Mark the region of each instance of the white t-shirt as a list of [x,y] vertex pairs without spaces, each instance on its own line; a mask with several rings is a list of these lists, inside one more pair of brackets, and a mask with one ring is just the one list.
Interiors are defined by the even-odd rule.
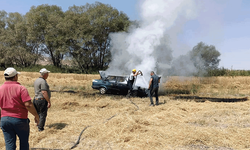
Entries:
[[134,78],[134,74],[132,72],[129,77],[129,80],[133,80]]

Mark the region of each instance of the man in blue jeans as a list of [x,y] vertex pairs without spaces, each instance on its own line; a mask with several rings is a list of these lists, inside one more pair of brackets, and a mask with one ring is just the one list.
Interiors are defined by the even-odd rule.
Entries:
[[1,128],[3,132],[6,146],[6,150],[15,150],[16,148],[16,136],[20,137],[19,138],[20,144],[20,150],[29,150],[29,142],[28,144],[30,130],[29,125],[30,120],[28,118],[28,111],[33,115],[35,116],[35,123],[39,122],[39,117],[31,101],[31,99],[26,88],[19,83],[17,81],[19,72],[17,72],[14,68],[10,67],[5,70],[4,73],[5,80],[6,80],[2,86],[0,86],[0,105],[1,109],[0,114],[1,124]]
[[151,104],[150,105],[150,106],[154,106],[153,99],[154,98],[152,98],[155,93],[156,101],[156,105],[159,105],[158,92],[160,80],[160,77],[156,75],[152,70],[151,72],[151,78],[149,84],[148,90],[150,90],[149,95]]

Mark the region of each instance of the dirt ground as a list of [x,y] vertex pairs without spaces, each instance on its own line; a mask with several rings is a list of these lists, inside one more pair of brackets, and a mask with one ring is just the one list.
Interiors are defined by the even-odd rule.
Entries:
[[[160,106],[149,107],[149,98],[140,98],[136,97],[127,99],[124,95],[114,95],[112,94],[100,95],[98,91],[91,88],[92,79],[98,79],[99,75],[55,74],[51,73],[48,79],[48,83],[52,91],[52,107],[49,109],[45,129],[43,132],[38,132],[31,114],[28,115],[31,121],[30,126],[30,137],[29,142],[31,148],[64,149],[69,149],[76,145],[73,149],[77,150],[90,149],[96,149],[153,150],[170,150],[174,149],[179,150],[208,150],[212,149],[221,150],[235,150],[250,149],[250,100],[234,102],[218,102],[208,99],[198,102],[194,98],[189,99],[184,97],[180,97],[181,94],[170,94],[165,92],[159,97],[160,101]],[[209,81],[209,83],[202,83],[200,93],[192,94],[186,94],[186,96],[194,96],[192,95],[204,96],[204,91],[216,97],[226,97],[225,95],[237,97],[248,96],[247,84],[250,78],[243,79],[237,78],[224,80],[222,77],[214,81]],[[21,72],[19,82],[29,89],[30,97],[34,97],[33,82],[40,75],[37,73],[29,73]],[[177,87],[184,84],[184,81],[169,81],[164,88],[172,86]],[[225,82],[229,81],[235,85],[240,85],[239,90],[228,90],[229,86]],[[0,132],[0,149],[5,149],[5,144],[2,132]],[[1,84],[5,81],[1,78],[0,82]],[[17,147],[20,145],[17,140]],[[218,82],[223,80],[223,84]],[[244,81],[245,86],[241,85]],[[203,89],[208,87],[212,89]],[[244,88],[245,92],[241,93]],[[216,82],[217,86],[213,86]],[[75,143],[79,140],[79,144]],[[219,87],[224,85],[224,88]]]

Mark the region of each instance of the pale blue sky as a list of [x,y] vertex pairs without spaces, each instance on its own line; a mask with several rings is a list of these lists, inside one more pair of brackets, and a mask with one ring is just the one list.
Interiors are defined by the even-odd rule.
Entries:
[[[221,54],[221,58],[220,67],[224,67],[230,69],[239,69],[250,70],[250,0],[218,0],[213,3],[212,4],[212,0],[203,0],[206,5],[208,5],[209,10],[204,9],[196,19],[187,22],[180,32],[175,33],[179,35],[179,39],[184,45],[188,45],[189,49],[196,45],[197,43],[201,41],[209,45],[214,45]],[[71,6],[75,5],[78,6],[84,5],[87,3],[93,3],[96,1],[94,0],[29,0],[0,0],[0,10],[3,10],[9,13],[12,12],[18,12],[24,15],[24,14],[28,12],[31,6],[37,6],[43,4],[56,5],[61,7],[65,11]],[[113,7],[127,14],[130,19],[133,20],[139,19],[139,12],[137,11],[138,5],[137,7],[138,1],[136,0],[97,0],[100,2],[105,4],[109,4]],[[184,50],[185,52],[188,50]]]
[[[67,8],[74,5],[79,6],[84,5],[87,3],[91,4],[96,2],[96,0],[0,0],[0,10],[4,10],[9,13],[10,12],[18,12],[22,14],[24,14],[26,13],[30,10],[31,6],[37,6],[43,4],[56,5],[62,8],[63,11],[65,11],[69,9]],[[97,1],[105,4],[109,4],[120,11],[122,11],[128,15],[131,20],[137,19],[138,17],[137,13],[136,12],[136,5],[137,1],[135,0],[97,0]]]

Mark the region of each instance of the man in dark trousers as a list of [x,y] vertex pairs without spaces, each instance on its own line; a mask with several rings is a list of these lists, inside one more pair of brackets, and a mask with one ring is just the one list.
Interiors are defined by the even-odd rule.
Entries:
[[50,97],[51,99],[51,92],[47,83],[46,79],[48,78],[50,70],[49,72],[48,70],[44,68],[40,70],[40,74],[41,76],[37,79],[35,80],[34,84],[35,96],[33,102],[34,105],[36,109],[38,114],[39,114],[40,120],[38,124],[38,130],[43,132],[45,124],[47,115],[48,108],[52,107],[51,106]]
[[29,148],[29,138],[30,128],[29,124],[30,120],[28,118],[28,110],[35,118],[35,122],[38,123],[39,121],[39,117],[33,104],[30,97],[27,89],[18,82],[18,76],[19,72],[17,72],[14,68],[10,67],[4,71],[4,73],[5,81],[3,85],[0,86],[0,116],[1,124],[0,126],[3,132],[4,137],[5,141],[6,150],[15,150],[16,148],[16,136],[19,136],[20,150],[28,150]]
[[150,90],[149,95],[151,104],[150,105],[150,106],[154,106],[153,99],[154,98],[152,98],[155,93],[156,101],[156,105],[159,105],[158,92],[160,80],[160,76],[159,78],[152,70],[150,74],[151,76],[151,78],[149,84],[148,90]]
[[127,96],[131,96],[132,95],[133,87],[134,82],[136,77],[139,73],[140,72],[136,72],[136,69],[133,69],[131,74],[130,75],[128,79],[128,83],[127,83],[129,87],[129,91]]

